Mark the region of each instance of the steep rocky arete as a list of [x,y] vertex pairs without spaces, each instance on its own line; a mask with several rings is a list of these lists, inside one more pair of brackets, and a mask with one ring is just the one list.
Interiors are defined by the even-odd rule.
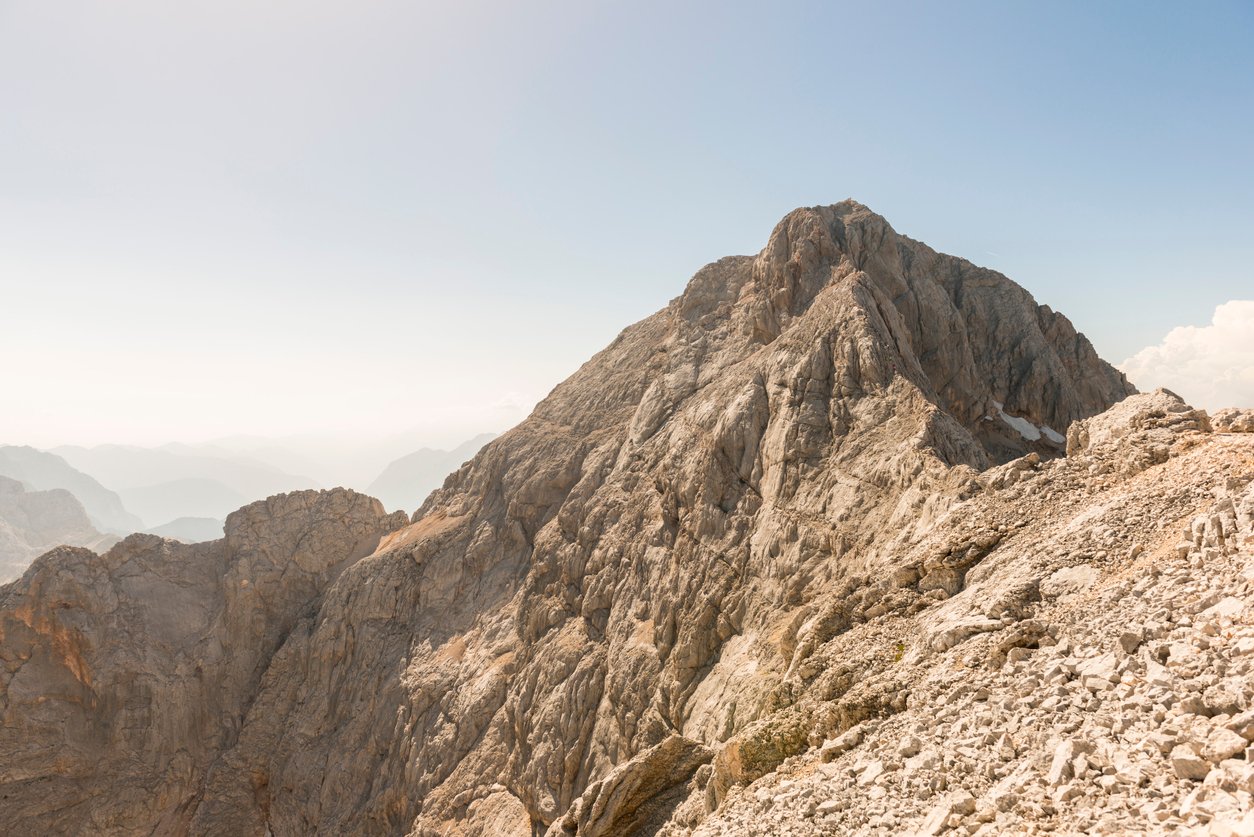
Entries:
[[48,833],[536,835],[723,834],[1121,829],[1236,822],[1249,808],[1242,650],[1254,447],[1239,414],[1220,428],[1167,392],[1141,396],[1067,322],[1004,277],[896,234],[881,217],[852,201],[790,213],[758,256],[725,258],[704,268],[666,309],[626,330],[512,429],[451,476],[407,522],[352,492],[300,493],[249,506],[227,520],[225,540],[193,546],[134,535],[103,556],[68,548],[46,555],[0,594],[0,815],[10,829]]

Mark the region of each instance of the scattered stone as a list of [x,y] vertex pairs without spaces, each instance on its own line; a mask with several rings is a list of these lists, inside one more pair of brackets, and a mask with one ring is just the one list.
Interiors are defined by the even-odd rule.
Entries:
[[1173,769],[1180,778],[1198,781],[1205,779],[1211,768],[1211,764],[1206,760],[1202,758],[1191,748],[1185,745],[1177,745],[1171,752],[1169,758]]
[[1217,764],[1244,751],[1247,745],[1247,740],[1237,733],[1225,728],[1217,728],[1212,730],[1205,740],[1200,753],[1202,757],[1213,764]]

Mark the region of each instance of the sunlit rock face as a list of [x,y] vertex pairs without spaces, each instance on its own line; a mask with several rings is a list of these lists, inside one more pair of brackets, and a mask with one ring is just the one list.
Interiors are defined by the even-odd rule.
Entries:
[[[1061,456],[1070,424],[1100,412],[1134,392],[1071,325],[1005,277],[906,239],[864,206],[848,202],[789,213],[757,257],[726,257],[704,268],[666,309],[627,329],[540,404],[531,417],[460,468],[403,527],[367,497],[306,492],[248,507],[228,519],[226,540],[189,547],[153,538],[131,538],[102,558],[78,550],[51,554],[0,602],[3,706],[0,779],[15,820],[59,828],[206,834],[570,834],[681,833],[720,816],[748,783],[765,779],[847,726],[907,709],[902,683],[878,680],[888,657],[905,655],[924,621],[966,590],[970,572],[997,552],[1007,533],[957,526],[967,505]],[[862,624],[894,619],[892,654],[872,642],[835,653]],[[938,655],[984,630],[983,622],[927,644]]]
[[190,546],[151,535],[133,534],[102,555],[83,548],[61,547],[40,558],[19,582],[0,589],[0,795],[9,833],[178,833],[187,829],[190,805],[198,803],[209,765],[236,736],[277,648],[314,612],[323,592],[344,568],[375,548],[381,536],[405,522],[402,516],[385,514],[378,501],[343,490],[289,494],[247,506],[228,517],[225,540]]

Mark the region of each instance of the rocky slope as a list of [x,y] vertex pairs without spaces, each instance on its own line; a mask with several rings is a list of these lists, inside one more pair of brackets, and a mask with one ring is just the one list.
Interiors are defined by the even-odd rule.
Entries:
[[131,535],[103,555],[65,546],[46,555],[18,583],[0,589],[0,825],[6,833],[86,834],[181,833],[200,800],[208,764],[239,737],[240,726],[281,643],[310,629],[319,599],[343,568],[374,549],[383,535],[404,523],[404,516],[386,515],[377,500],[343,490],[289,494],[249,505],[227,517],[225,539],[190,546],[145,534]]
[[30,491],[18,480],[0,476],[0,584],[17,578],[35,558],[56,546],[64,544],[101,549],[117,542],[117,537],[100,533],[93,526],[81,503],[66,490]]
[[[262,567],[272,599],[232,605],[234,590],[262,570],[233,562],[232,519],[224,541],[192,547],[133,537],[102,558],[69,551],[47,556],[0,600],[0,793],[15,824],[72,832],[235,834],[490,834],[763,833],[902,828],[926,820],[973,830],[1000,821],[981,806],[997,774],[983,760],[1008,748],[1032,766],[1039,746],[1013,679],[1055,653],[1077,672],[1113,614],[1048,591],[1070,585],[1099,592],[1126,561],[1162,560],[1161,542],[1204,502],[1221,503],[1208,475],[1227,469],[1239,485],[1245,448],[1167,394],[1139,397],[1081,425],[1133,392],[1068,323],[1004,277],[905,238],[867,208],[851,202],[790,213],[757,257],[728,257],[704,268],[666,309],[627,330],[538,406],[533,416],[468,462],[400,529],[369,545],[396,522],[372,506],[351,547],[329,537],[314,581],[302,574],[300,525],[340,525],[343,513],[310,507],[295,526],[262,514],[249,529],[260,544],[284,532]],[[1087,788],[1047,809],[1025,788],[1001,821],[1076,826]],[[177,582],[190,622],[176,630],[148,586]],[[904,778],[904,759],[939,751],[932,764],[914,763],[932,796],[920,802]],[[918,753],[886,762],[897,725],[919,739]],[[1093,627],[1067,639],[1064,614]],[[1070,788],[1091,775],[1068,757]],[[847,804],[870,794],[883,811]],[[959,755],[977,766],[948,775]],[[190,685],[190,697],[174,705],[167,696]],[[1011,738],[986,740],[980,722]],[[149,651],[145,636],[175,638]]]
[[[776,713],[690,781],[687,798],[660,834],[1009,834],[1254,833],[1254,450],[1254,435],[1212,432],[1206,416],[1161,390],[1129,399],[1098,417],[1072,426],[1067,458],[1044,463],[1028,457],[978,475],[981,490],[942,519],[927,537],[909,546],[855,594],[831,602],[845,611],[848,629],[816,646],[784,681],[806,741],[772,771],[748,785],[735,783],[737,766],[787,728],[787,713]],[[920,592],[910,570],[973,542],[983,554],[967,571],[961,591],[936,603]]]

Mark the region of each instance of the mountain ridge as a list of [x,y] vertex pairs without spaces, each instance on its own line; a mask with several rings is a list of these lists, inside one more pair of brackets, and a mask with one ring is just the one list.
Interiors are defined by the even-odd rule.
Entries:
[[[1047,434],[1024,433],[1006,416],[1060,433],[1135,391],[1071,325],[1004,277],[905,238],[859,203],[790,212],[757,257],[729,257],[706,265],[665,309],[628,328],[551,393],[522,424],[491,442],[433,492],[406,525],[381,535],[374,552],[350,563],[304,606],[317,615],[298,622],[272,657],[246,710],[223,718],[233,735],[199,744],[182,780],[136,804],[108,803],[100,814],[139,826],[155,819],[194,833],[335,832],[438,834],[620,833],[655,827],[685,834],[745,785],[771,773],[836,724],[793,711],[814,683],[806,660],[851,629],[854,611],[844,605],[891,578],[904,580],[896,597],[929,613],[965,590],[967,572],[997,550],[999,537],[974,536],[911,568],[896,563],[966,502],[991,490],[993,480],[1065,453]],[[136,736],[111,743],[99,758],[173,745]],[[34,590],[9,587],[0,614],[15,612]]]

